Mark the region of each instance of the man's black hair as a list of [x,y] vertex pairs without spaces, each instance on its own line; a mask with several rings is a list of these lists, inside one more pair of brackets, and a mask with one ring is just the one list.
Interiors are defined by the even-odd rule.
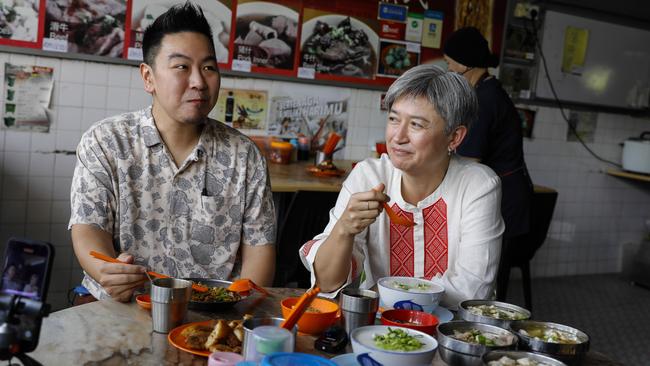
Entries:
[[162,41],[165,35],[183,32],[193,32],[202,34],[209,38],[211,47],[214,47],[212,32],[209,24],[200,6],[199,6],[188,1],[184,4],[180,4],[173,6],[166,12],[157,18],[151,25],[147,27],[144,33],[142,46],[144,63],[153,66]]

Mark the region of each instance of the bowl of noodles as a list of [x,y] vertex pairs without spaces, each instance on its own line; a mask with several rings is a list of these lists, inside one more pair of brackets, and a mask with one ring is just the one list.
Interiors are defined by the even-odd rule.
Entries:
[[247,297],[226,289],[233,283],[229,281],[203,278],[185,278],[185,279],[204,286],[208,287],[208,291],[204,293],[193,290],[188,307],[193,310],[204,311],[219,311],[230,307]]

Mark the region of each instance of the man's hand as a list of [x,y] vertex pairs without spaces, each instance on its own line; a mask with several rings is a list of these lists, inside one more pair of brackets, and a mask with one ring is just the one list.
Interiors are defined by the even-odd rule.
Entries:
[[125,253],[121,253],[117,259],[125,264],[103,262],[98,267],[98,276],[97,281],[115,301],[128,302],[136,289],[140,288],[147,279],[145,274],[146,268],[142,266],[132,264],[134,259],[132,255]]

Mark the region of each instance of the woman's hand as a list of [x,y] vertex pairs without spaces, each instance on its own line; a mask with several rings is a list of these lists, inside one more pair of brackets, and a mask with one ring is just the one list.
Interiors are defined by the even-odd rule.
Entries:
[[381,183],[369,191],[356,193],[351,195],[346,208],[337,223],[343,234],[350,236],[357,235],[374,222],[383,210],[382,202],[387,202],[391,199],[383,192],[385,185]]
[[98,270],[99,274],[98,282],[114,300],[122,302],[129,302],[136,289],[140,288],[147,279],[145,274],[146,268],[142,266],[133,264],[134,259],[132,255],[125,253],[121,253],[117,259],[123,263],[114,263],[102,262],[99,266]]

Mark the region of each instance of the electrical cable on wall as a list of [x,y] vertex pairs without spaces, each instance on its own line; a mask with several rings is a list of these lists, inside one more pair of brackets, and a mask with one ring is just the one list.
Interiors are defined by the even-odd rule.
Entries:
[[567,124],[570,130],[582,145],[592,156],[598,160],[618,167],[622,167],[622,165],[613,161],[605,159],[596,154],[591,148],[589,148],[578,133],[574,125],[569,120],[565,114],[564,107],[556,92],[549,73],[545,57],[537,35],[538,31],[535,21],[538,14],[536,10],[532,10],[530,13],[530,18],[533,29],[533,34],[536,47],[538,50],[541,57],[542,63],[545,73],[546,78],[549,84],[552,93],[564,120]]

